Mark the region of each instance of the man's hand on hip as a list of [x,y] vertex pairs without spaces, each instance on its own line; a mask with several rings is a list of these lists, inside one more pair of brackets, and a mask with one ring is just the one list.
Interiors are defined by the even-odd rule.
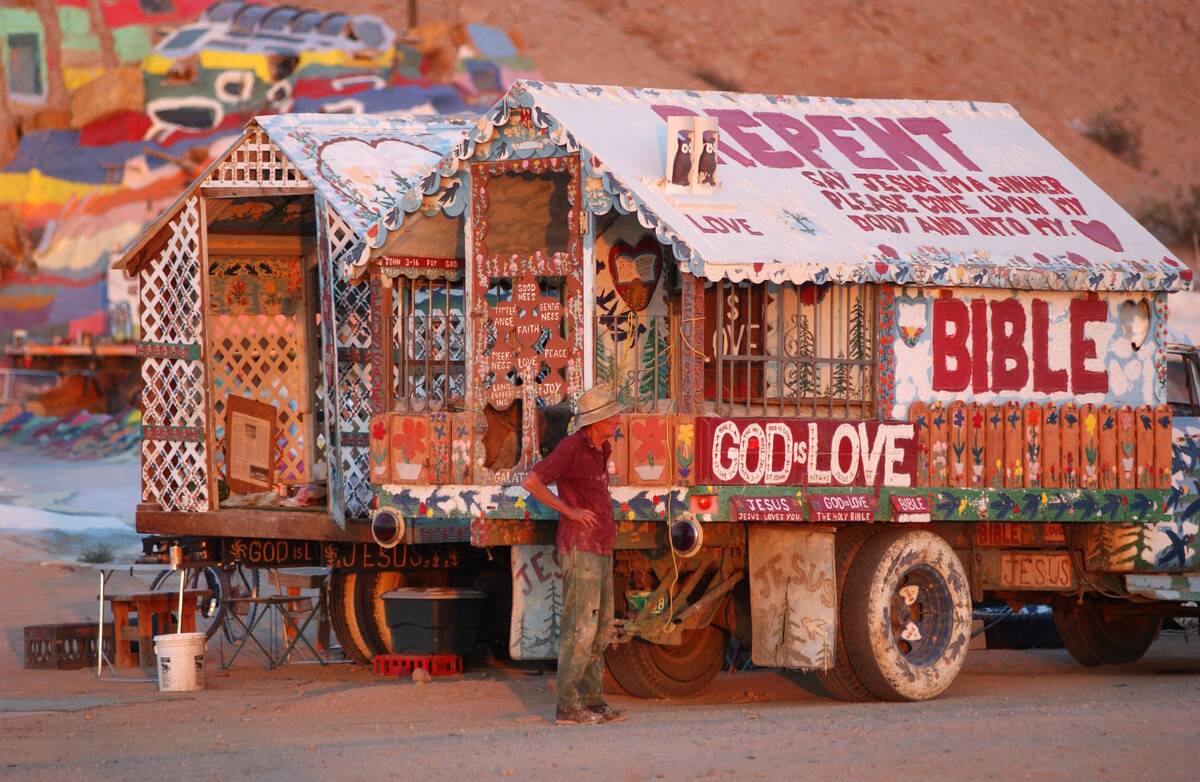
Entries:
[[567,507],[562,514],[572,521],[586,528],[593,528],[598,522],[597,517],[593,511],[586,509]]

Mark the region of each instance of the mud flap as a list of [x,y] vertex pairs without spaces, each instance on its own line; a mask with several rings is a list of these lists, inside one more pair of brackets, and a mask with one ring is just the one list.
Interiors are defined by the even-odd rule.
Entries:
[[835,584],[834,533],[832,529],[773,525],[754,525],[749,527],[749,563],[751,598],[752,662],[757,666],[815,670],[829,670],[834,664],[836,629],[836,591]]
[[512,595],[512,613],[509,650],[510,656],[517,660],[553,659],[558,657],[560,640],[560,624],[562,609],[562,565],[555,545],[513,545],[511,549]]

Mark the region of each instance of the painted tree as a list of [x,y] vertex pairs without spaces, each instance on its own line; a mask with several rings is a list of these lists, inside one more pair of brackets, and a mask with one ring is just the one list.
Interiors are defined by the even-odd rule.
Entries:
[[543,633],[532,641],[535,648],[544,648],[547,655],[553,654],[560,644],[561,638],[560,622],[563,606],[560,581],[552,580],[547,587],[547,599],[550,609],[543,627]]
[[670,366],[669,343],[665,328],[660,325],[661,319],[652,318],[642,338],[638,393],[641,400],[652,402],[669,397]]
[[527,623],[528,611],[522,611],[521,613],[516,635],[514,639],[513,648],[517,649],[520,654],[524,657],[525,651],[529,646],[531,642],[527,628]]
[[[796,347],[795,354],[802,358],[811,358],[815,356],[815,338],[808,319],[806,315],[801,314],[798,321]],[[797,366],[796,381],[800,395],[806,397],[815,396],[817,389],[817,375],[815,363],[802,363]]]
[[[830,384],[827,392],[829,396],[838,397],[854,396],[854,383],[850,365],[840,362],[833,366],[830,379]],[[845,359],[845,354],[839,350],[837,359]]]
[[870,347],[869,342],[868,321],[862,294],[858,293],[852,306],[850,314],[848,339],[849,357],[855,360],[864,360],[870,358]]
[[617,371],[613,355],[609,347],[609,334],[601,329],[595,340],[594,363],[595,382],[599,384],[612,385],[616,382]]
[[830,670],[834,665],[834,658],[832,646],[827,640],[823,640],[817,652],[816,658],[814,661],[816,668],[820,670]]

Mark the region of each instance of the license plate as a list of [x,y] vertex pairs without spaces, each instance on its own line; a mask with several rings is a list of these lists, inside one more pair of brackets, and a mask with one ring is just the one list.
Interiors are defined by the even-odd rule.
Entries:
[[1075,581],[1070,554],[1065,552],[1045,553],[1006,553],[1001,554],[999,561],[999,581],[1001,587],[1032,589],[1069,589],[1075,587]]

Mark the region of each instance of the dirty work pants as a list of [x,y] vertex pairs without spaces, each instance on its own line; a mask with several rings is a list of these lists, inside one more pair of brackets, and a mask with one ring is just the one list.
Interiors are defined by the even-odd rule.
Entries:
[[558,660],[557,683],[558,707],[564,710],[602,704],[603,654],[609,643],[613,627],[613,584],[612,557],[574,550],[563,557],[563,605],[561,623],[561,642]]

